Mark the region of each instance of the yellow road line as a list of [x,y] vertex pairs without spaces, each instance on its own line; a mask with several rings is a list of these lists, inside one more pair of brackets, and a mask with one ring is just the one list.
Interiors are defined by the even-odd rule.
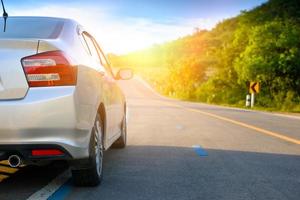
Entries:
[[300,140],[296,139],[283,135],[279,133],[274,132],[267,130],[251,125],[241,122],[228,118],[224,117],[214,114],[196,109],[188,108],[172,103],[163,102],[164,104],[169,105],[175,107],[181,108],[186,110],[199,113],[215,118],[228,122],[244,127],[249,129],[254,130],[263,134],[278,138],[292,143],[300,145]]
[[[11,175],[17,172],[18,171],[20,170],[17,168],[13,168],[9,167],[8,162],[6,159],[5,161],[1,161],[0,164],[1,164],[0,169],[0,183],[4,180],[10,177],[10,175]],[[3,174],[4,173],[6,174]]]
[[7,173],[12,174],[18,171],[20,169],[8,167],[2,166],[0,166],[0,173],[3,172]]
[[10,176],[0,174],[0,182],[1,182],[9,177]]
[[0,163],[1,164],[9,166],[8,161],[6,160],[2,161]]

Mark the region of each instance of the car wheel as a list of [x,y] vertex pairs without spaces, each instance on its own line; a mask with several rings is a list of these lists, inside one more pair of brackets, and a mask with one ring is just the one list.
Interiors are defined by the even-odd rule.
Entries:
[[80,186],[96,186],[100,184],[102,180],[103,174],[103,128],[100,116],[97,114],[92,132],[92,134],[90,144],[90,156],[88,162],[88,166],[91,166],[90,167],[86,169],[72,170],[72,174],[73,180],[75,185]]
[[125,148],[127,144],[127,126],[126,117],[124,117],[122,123],[121,132],[121,136],[113,143],[112,147],[115,148]]

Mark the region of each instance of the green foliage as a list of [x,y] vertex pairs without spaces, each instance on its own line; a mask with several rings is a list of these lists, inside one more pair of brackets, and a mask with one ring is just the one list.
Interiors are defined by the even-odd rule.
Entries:
[[[288,94],[294,93],[296,97],[300,95],[300,53],[299,49],[300,39],[300,28],[298,24],[292,21],[286,20],[285,21],[279,20],[275,20],[258,26],[253,27],[248,35],[249,44],[247,45],[245,49],[235,61],[233,65],[239,75],[238,82],[250,81],[253,80],[258,81],[267,89],[263,90],[266,95],[275,100],[275,106],[280,108],[281,104],[276,105],[276,102],[283,102],[289,96],[289,101],[294,101]],[[261,100],[257,102],[264,104],[265,102]]]
[[[222,21],[212,31],[198,31],[192,35],[161,45],[157,45],[145,50],[136,52],[123,56],[111,56],[114,65],[123,66],[132,66],[149,81],[161,92],[167,95],[181,99],[196,100],[210,103],[243,105],[249,82],[258,80],[262,86],[261,92],[257,96],[258,106],[272,108],[285,111],[300,111],[300,0],[270,0],[270,1],[250,11],[242,11],[239,16]],[[153,70],[157,73],[147,73]]]

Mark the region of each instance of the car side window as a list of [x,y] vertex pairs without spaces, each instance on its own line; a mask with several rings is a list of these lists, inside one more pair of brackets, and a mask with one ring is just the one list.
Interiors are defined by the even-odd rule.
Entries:
[[95,39],[93,39],[95,45],[98,53],[98,55],[100,59],[100,61],[102,65],[105,69],[110,75],[112,77],[114,77],[112,70],[109,63],[106,58],[102,50],[99,45]]
[[89,51],[89,53],[92,57],[93,59],[99,63],[101,63],[101,61],[98,55],[98,54],[97,50],[93,42],[93,40],[87,33],[83,33],[82,35],[84,40],[85,41]]
[[98,48],[97,47],[100,56],[101,62],[103,66],[109,67],[109,65],[102,51],[103,50],[101,50]]
[[114,76],[111,69],[109,64],[102,51],[99,46],[95,40],[91,35],[86,32],[83,32],[82,36],[88,48],[88,51],[91,56],[100,64],[103,66],[108,75],[110,75],[111,77],[115,77]]
[[100,57],[101,62],[102,64],[105,68],[110,74],[113,78],[114,77],[113,74],[112,70],[110,66],[110,64],[107,60],[102,50],[99,45],[98,45],[96,41],[95,40],[97,50]]

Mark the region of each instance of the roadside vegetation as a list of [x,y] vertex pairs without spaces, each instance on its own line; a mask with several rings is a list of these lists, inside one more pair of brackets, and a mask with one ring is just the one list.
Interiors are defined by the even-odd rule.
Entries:
[[156,45],[147,49],[120,56],[110,55],[110,60],[114,66],[123,67],[131,67],[161,93],[168,96],[185,100],[199,101],[209,103],[238,106],[242,107],[245,103],[245,97],[248,92],[249,81],[261,82],[261,90],[256,99],[256,107],[272,110],[300,112],[300,0],[270,0],[270,1],[250,11],[241,11],[240,15],[223,21],[210,31],[197,29],[194,34],[164,44]]

